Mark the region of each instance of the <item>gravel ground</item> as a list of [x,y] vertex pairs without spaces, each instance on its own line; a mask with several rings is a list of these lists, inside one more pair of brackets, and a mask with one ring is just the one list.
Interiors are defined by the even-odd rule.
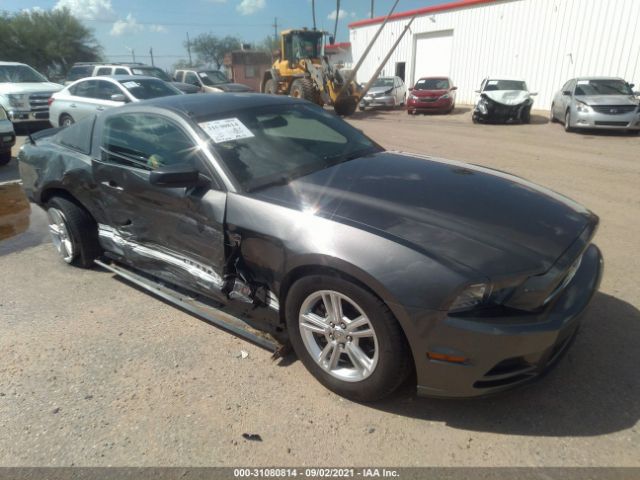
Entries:
[[[39,207],[31,208],[31,224],[26,233],[0,242],[2,289],[0,300],[0,466],[283,466],[640,466],[640,388],[637,370],[640,363],[640,257],[636,253],[640,231],[640,138],[624,134],[565,134],[560,125],[548,124],[542,115],[533,116],[534,125],[471,125],[469,108],[461,107],[452,115],[410,117],[401,111],[357,113],[350,121],[386,147],[469,161],[512,172],[570,196],[600,214],[602,224],[595,240],[604,252],[606,270],[602,285],[585,317],[583,329],[569,353],[552,373],[531,386],[487,399],[448,401],[416,398],[409,386],[385,402],[363,406],[340,398],[321,387],[295,359],[272,363],[269,353],[217,329],[97,269],[85,271],[63,265],[46,239],[46,225]],[[0,182],[15,176],[15,165],[8,166]],[[244,440],[243,433],[259,434],[262,441]]]

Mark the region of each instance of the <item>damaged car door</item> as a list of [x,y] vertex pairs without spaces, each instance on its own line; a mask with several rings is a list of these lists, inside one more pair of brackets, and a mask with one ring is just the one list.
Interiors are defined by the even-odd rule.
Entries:
[[221,299],[222,277],[225,256],[224,247],[224,220],[226,196],[197,138],[184,119],[177,115],[173,119],[169,113],[152,113],[144,111],[106,115],[96,134],[96,146],[99,150],[93,159],[93,175],[100,193],[100,203],[109,224],[99,224],[99,236],[102,246],[122,261],[171,283]]

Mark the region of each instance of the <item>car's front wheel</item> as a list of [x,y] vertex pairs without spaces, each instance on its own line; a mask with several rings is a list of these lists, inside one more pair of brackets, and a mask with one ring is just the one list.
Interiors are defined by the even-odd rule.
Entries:
[[568,109],[565,115],[564,128],[566,132],[571,132],[573,131],[573,127],[571,125],[571,115],[569,110]]
[[89,268],[93,265],[93,261],[100,255],[101,251],[98,240],[97,225],[89,213],[77,204],[63,197],[53,197],[46,205],[49,226],[49,230],[53,244],[61,257],[66,263],[85,268]]
[[390,311],[382,301],[360,286],[338,276],[314,275],[300,279],[292,285],[286,300],[286,319],[291,342],[298,356],[308,370],[327,388],[342,396],[358,401],[374,401],[389,395],[404,381],[411,370],[410,356],[406,340],[400,326]]

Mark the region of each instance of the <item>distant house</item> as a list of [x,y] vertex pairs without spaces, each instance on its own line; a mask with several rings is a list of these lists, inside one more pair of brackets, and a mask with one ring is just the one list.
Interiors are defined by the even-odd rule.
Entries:
[[264,72],[269,69],[272,63],[271,56],[268,52],[247,50],[237,50],[229,53],[225,55],[224,64],[227,74],[233,82],[244,84],[252,88],[254,91],[259,92],[261,80]]

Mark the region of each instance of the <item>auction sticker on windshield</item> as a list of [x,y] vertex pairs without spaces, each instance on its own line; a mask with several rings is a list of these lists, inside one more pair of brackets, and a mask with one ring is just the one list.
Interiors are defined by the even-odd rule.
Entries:
[[229,141],[247,138],[254,137],[253,133],[237,118],[227,118],[229,119],[216,120],[208,122],[199,123],[200,126],[215,143],[221,143]]

